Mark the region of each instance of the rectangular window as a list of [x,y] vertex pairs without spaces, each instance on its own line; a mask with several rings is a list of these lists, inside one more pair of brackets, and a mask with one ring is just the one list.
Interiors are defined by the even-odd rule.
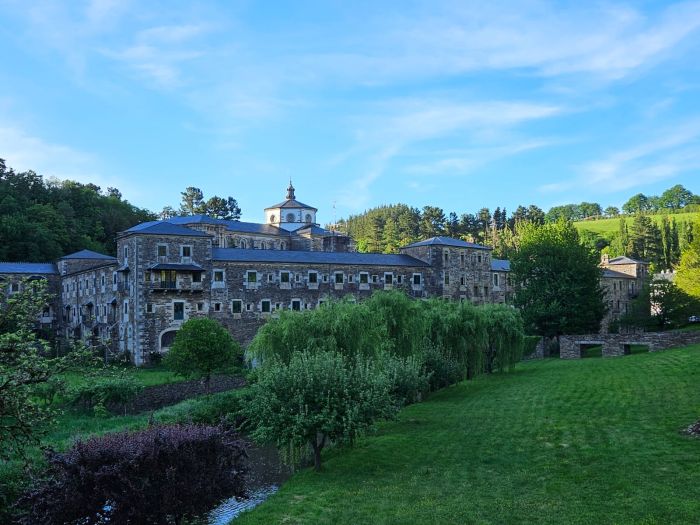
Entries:
[[247,303],[246,306],[246,311],[250,312],[252,309],[252,305],[251,303]]
[[464,267],[465,265],[465,256],[464,254],[460,254],[460,263],[461,267]]
[[420,286],[422,282],[422,278],[421,274],[417,273],[414,273],[412,277],[413,285],[416,286]]
[[224,281],[224,271],[222,270],[214,270],[213,274],[214,278],[214,282],[219,283],[223,283]]
[[446,266],[449,262],[449,252],[445,251],[443,255],[444,255],[444,263]]
[[190,258],[191,256],[191,247],[189,246],[181,246],[181,256],[184,258]]
[[101,276],[101,286],[105,287],[105,276],[103,273]]
[[214,308],[215,313],[216,312],[220,312],[221,310],[221,303],[217,302],[213,304]]
[[378,281],[378,276],[376,275],[372,275],[372,283],[376,284]]
[[484,286],[484,296],[488,296],[489,292],[489,290],[488,286]]
[[348,281],[349,283],[353,283],[354,281],[354,274],[349,274],[348,277]]
[[184,302],[174,302],[173,305],[173,316],[174,320],[184,320]]
[[480,255],[478,255],[477,258],[478,263],[481,263],[482,261],[482,256]]
[[301,301],[297,299],[293,299],[295,300],[292,300],[291,305],[293,311],[300,311],[301,309]]
[[393,274],[391,273],[385,273],[384,276],[384,280],[385,284],[390,285],[394,284],[393,283]]
[[146,270],[144,273],[144,278],[145,282],[150,282],[151,280],[151,272],[150,270]]
[[258,283],[257,282],[257,272],[255,271],[248,271],[246,274],[246,282],[250,284]]
[[461,276],[460,279],[460,285],[464,286],[465,285],[465,281],[466,281],[464,276]]
[[335,274],[334,272],[334,280],[335,284],[342,284],[344,281],[344,274],[340,272],[336,272]]
[[287,271],[281,271],[280,274],[280,282],[283,283],[289,283],[290,281],[290,273]]
[[153,304],[151,303],[147,303],[146,308],[146,312],[149,313],[153,313]]
[[311,272],[311,270],[308,274],[308,282],[311,284],[316,284],[318,281],[318,276],[317,272]]
[[192,282],[195,283],[201,283],[202,279],[202,272],[192,272]]
[[271,302],[268,300],[262,300],[261,303],[261,309],[262,313],[270,313],[271,311]]
[[397,276],[396,277],[396,281],[398,285],[403,284],[403,275],[399,275]]
[[478,285],[474,285],[474,295],[475,297],[479,296],[479,287]]
[[198,303],[197,304],[197,311],[201,312],[202,311],[204,310],[204,303],[200,302]]
[[445,285],[449,285],[449,274],[447,273],[445,273],[444,278],[444,283]]
[[13,293],[19,292],[20,288],[20,287],[19,283],[13,282],[15,283],[11,283],[10,287],[10,291]]
[[493,276],[493,285],[495,286],[499,286],[499,275],[496,273],[494,273]]
[[236,314],[240,314],[242,311],[242,301],[240,300],[233,300],[232,303],[232,313]]
[[328,282],[328,276],[327,274],[323,274],[323,283]]
[[167,255],[167,246],[165,245],[158,245],[157,248],[157,256],[160,257],[166,257]]
[[359,280],[360,284],[368,284],[369,282],[369,274],[365,272],[361,272],[359,275]]
[[124,259],[128,259],[128,246],[124,246],[123,251]]
[[300,282],[300,275],[301,274],[297,273],[295,275],[295,282]]

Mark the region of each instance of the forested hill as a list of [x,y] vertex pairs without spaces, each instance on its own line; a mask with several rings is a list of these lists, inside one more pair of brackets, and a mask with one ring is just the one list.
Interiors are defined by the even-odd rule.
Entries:
[[52,261],[64,255],[83,249],[89,249],[103,253],[114,255],[116,250],[115,240],[117,232],[122,231],[138,223],[155,219],[155,215],[147,210],[139,208],[122,199],[121,193],[116,188],[108,188],[104,194],[98,186],[70,181],[45,180],[42,176],[30,171],[19,173],[12,170],[0,158],[0,261],[18,261],[35,262]]

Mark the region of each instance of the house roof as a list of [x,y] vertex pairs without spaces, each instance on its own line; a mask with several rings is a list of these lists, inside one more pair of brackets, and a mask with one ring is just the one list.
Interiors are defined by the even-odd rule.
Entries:
[[85,249],[65,256],[59,260],[69,260],[73,259],[88,260],[106,260],[113,261],[117,259],[114,257]]
[[58,272],[55,264],[51,263],[37,263],[15,262],[0,262],[0,274],[57,274]]
[[312,210],[317,211],[317,208],[303,203],[295,199],[288,199],[272,206],[265,208],[265,210],[275,209],[280,208],[303,208]]
[[425,240],[413,243],[404,248],[437,245],[457,247],[479,249],[490,250],[491,248],[486,246],[464,241],[449,237],[441,236],[437,236]]
[[608,269],[603,269],[602,276],[604,278],[628,279],[635,279],[635,277],[628,274],[623,273]]
[[608,260],[608,264],[612,265],[631,264],[649,264],[648,262],[640,260],[625,256],[619,256]]
[[180,216],[168,218],[164,222],[177,225],[198,224],[204,224],[221,225],[225,226],[227,230],[235,232],[275,235],[283,235],[288,236],[289,232],[272,225],[267,224],[246,222],[214,218],[206,215],[193,215],[189,216]]
[[407,255],[346,252],[322,252],[279,250],[263,250],[232,248],[214,248],[212,259],[216,261],[286,263],[295,264],[321,264],[354,265],[401,266],[425,267],[429,264]]
[[510,260],[492,259],[491,262],[491,267],[492,271],[510,271]]
[[211,235],[201,231],[192,229],[165,221],[151,221],[139,224],[128,229],[126,233],[152,234],[163,235],[194,236],[202,237]]
[[298,229],[293,232],[296,234],[303,233],[307,232],[313,235],[319,235],[330,236],[341,235],[337,232],[325,229],[314,224],[309,224]]

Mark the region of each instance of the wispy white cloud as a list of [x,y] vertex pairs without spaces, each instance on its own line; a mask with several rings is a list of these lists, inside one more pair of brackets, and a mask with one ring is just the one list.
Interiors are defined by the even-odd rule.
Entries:
[[117,187],[129,198],[134,198],[141,194],[139,189],[125,180],[104,176],[100,167],[100,162],[96,155],[61,144],[50,142],[16,127],[0,124],[0,158],[3,158],[8,166],[18,171],[32,170],[48,178],[53,177],[64,180],[76,180],[82,183],[92,183],[105,188],[112,186]]
[[678,124],[672,128],[666,128],[658,131],[655,138],[616,152],[602,159],[593,161],[578,167],[579,176],[569,180],[541,185],[540,190],[546,192],[558,192],[581,188],[596,188],[597,191],[610,193],[643,186],[675,176],[688,171],[700,169],[700,119]]

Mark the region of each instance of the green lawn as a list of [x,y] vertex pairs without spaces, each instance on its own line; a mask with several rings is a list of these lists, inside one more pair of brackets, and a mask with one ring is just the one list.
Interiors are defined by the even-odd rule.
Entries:
[[[574,222],[574,225],[580,230],[587,230],[601,235],[606,237],[613,233],[616,233],[619,229],[619,224],[620,218],[612,218],[610,219],[590,220]],[[700,218],[700,213],[694,212],[692,213],[683,213],[669,214],[675,218],[677,223],[684,222],[697,222]],[[657,214],[649,216],[658,224],[666,214]],[[631,227],[634,217],[629,215],[626,219],[628,228]]]
[[381,425],[377,434],[363,439],[354,450],[330,450],[325,456],[325,472],[300,471],[264,504],[236,520],[236,525],[287,523],[327,524],[576,523],[698,523],[700,519],[700,440],[679,434],[679,430],[700,418],[700,345],[684,349],[611,358],[568,361],[554,359],[520,364],[514,373],[484,377],[441,391],[424,403],[405,408],[396,421]]

